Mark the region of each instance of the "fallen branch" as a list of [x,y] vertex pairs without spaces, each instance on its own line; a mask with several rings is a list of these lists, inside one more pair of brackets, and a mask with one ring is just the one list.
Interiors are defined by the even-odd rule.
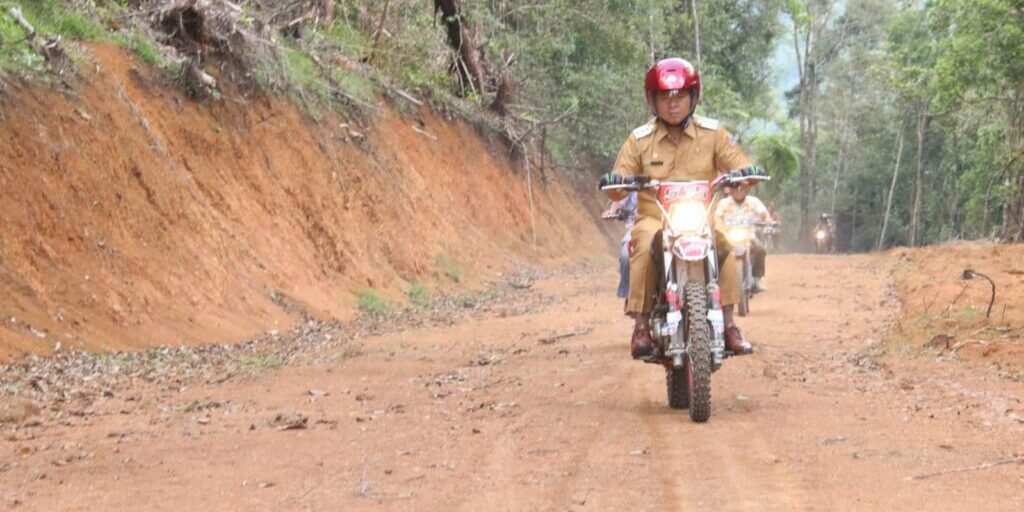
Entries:
[[317,66],[320,71],[330,84],[327,88],[329,92],[337,97],[340,96],[354,105],[368,109],[372,111],[379,112],[380,110],[377,106],[359,99],[352,95],[342,90],[340,86],[334,79],[329,70],[323,63],[317,55],[311,54],[311,59]]
[[955,305],[965,293],[969,284],[965,284],[961,290],[958,294],[949,305],[946,309],[941,316],[946,318],[951,313]]
[[19,6],[11,6],[8,11],[10,15],[27,33],[26,40],[32,40],[36,35],[36,30],[24,16]]
[[414,125],[411,125],[412,130],[432,140],[438,140],[438,138],[432,134],[423,130],[418,127]]
[[967,340],[956,344],[950,348],[950,354],[955,354],[960,349],[966,346],[975,344],[984,346],[988,344],[988,341],[976,340]]
[[305,22],[315,18],[316,16],[316,12],[315,8],[311,8],[307,13],[296,18],[292,20],[285,24],[285,28],[292,29],[297,25]]
[[589,334],[593,331],[593,327],[585,327],[585,328],[570,332],[555,335],[539,339],[537,343],[544,344],[551,344],[557,341],[567,338]]
[[399,89],[390,89],[394,92],[405,99],[417,106],[422,106],[424,102],[414,97],[408,93],[403,91]]
[[[62,63],[66,56],[60,46],[61,37],[48,37],[44,35],[40,35],[35,28],[24,16],[23,12],[19,6],[12,6],[8,9],[8,13],[22,29],[26,32],[26,37],[21,41],[27,41],[33,49],[34,49],[44,57],[48,63],[52,64],[55,62]],[[61,73],[63,73],[63,69],[59,69]]]
[[217,88],[217,83],[216,79],[201,68],[197,62],[193,61],[188,64],[188,70],[192,78],[198,83],[212,90]]
[[517,145],[518,145],[535,130],[539,127],[558,123],[574,111],[575,111],[578,105],[577,103],[574,103],[559,115],[553,119],[549,120],[534,121],[532,126],[524,133],[513,141],[512,145],[513,151]]
[[996,461],[988,462],[974,466],[951,469],[930,473],[919,475],[906,477],[904,481],[921,480],[937,476],[988,469],[1002,465],[1009,464],[1024,464],[1024,456],[1018,456],[1018,457]]

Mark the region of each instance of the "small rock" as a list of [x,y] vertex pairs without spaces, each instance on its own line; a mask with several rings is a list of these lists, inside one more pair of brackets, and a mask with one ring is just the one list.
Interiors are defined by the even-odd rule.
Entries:
[[314,397],[324,397],[329,395],[329,392],[322,390],[315,389],[311,389],[307,391],[307,395]]
[[279,413],[269,422],[270,426],[274,427],[278,430],[291,430],[304,429],[307,427],[308,417],[302,414],[292,412],[294,413]]
[[35,415],[39,414],[40,410],[38,406],[26,399],[14,397],[2,397],[0,400],[0,424],[13,424],[20,423]]

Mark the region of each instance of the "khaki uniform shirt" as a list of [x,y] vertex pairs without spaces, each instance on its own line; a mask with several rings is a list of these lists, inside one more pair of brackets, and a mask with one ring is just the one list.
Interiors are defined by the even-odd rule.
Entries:
[[723,198],[719,203],[715,214],[719,226],[752,225],[757,222],[765,220],[768,215],[768,208],[756,197],[748,195],[742,203],[738,203],[731,197]]
[[[658,180],[714,180],[718,174],[746,167],[753,164],[731,135],[716,120],[695,115],[678,141],[674,143],[668,136],[668,129],[661,121],[653,120],[635,129],[621,148],[612,171],[624,176],[645,175]],[[639,215],[661,218],[654,193],[639,194]]]

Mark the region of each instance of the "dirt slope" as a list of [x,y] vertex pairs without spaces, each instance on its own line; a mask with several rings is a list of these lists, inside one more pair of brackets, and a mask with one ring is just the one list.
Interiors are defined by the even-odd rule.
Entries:
[[872,358],[899,312],[899,302],[890,287],[894,259],[881,256],[784,256],[769,258],[770,291],[754,300],[752,314],[742,322],[757,343],[757,354],[729,360],[713,378],[714,412],[710,423],[698,425],[665,405],[663,371],[628,359],[629,324],[613,296],[614,273],[607,271],[551,277],[479,316],[452,326],[423,328],[351,341],[340,357],[219,384],[170,390],[141,385],[118,390],[75,412],[41,414],[35,424],[8,431],[0,453],[0,483],[7,505],[23,510],[565,510],[1019,511],[1024,505],[1024,454],[1020,445],[1023,384],[952,362],[876,361]]
[[302,308],[318,316],[347,317],[360,290],[374,288],[395,301],[416,280],[433,289],[478,284],[523,262],[561,264],[608,252],[606,239],[568,183],[549,173],[546,182],[533,177],[538,249],[533,251],[529,204],[523,173],[508,162],[506,147],[486,140],[467,124],[446,119],[424,109],[404,116],[387,105],[366,128],[329,115],[316,124],[287,102],[226,92],[222,101],[202,105],[159,83],[148,70],[117,48],[95,46],[73,91],[61,94],[36,88],[16,90],[0,99],[0,305],[0,360],[28,351],[45,353],[56,346],[113,349],[237,340],[260,331],[287,327]]
[[[895,274],[904,306],[901,320],[891,338],[891,348],[898,353],[912,353],[964,362],[978,369],[993,369],[1003,375],[1024,382],[1024,245],[1004,245],[969,243],[950,243],[916,250],[898,249],[889,252],[899,259]],[[993,280],[996,294],[989,312],[989,304],[993,300],[991,284],[982,278],[963,280],[963,273],[966,268],[985,275]]]

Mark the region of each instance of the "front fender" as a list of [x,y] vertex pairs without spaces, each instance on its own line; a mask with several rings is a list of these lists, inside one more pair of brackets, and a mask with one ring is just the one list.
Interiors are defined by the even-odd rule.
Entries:
[[678,257],[685,261],[698,261],[704,259],[707,255],[711,248],[710,243],[704,237],[696,236],[690,237],[682,237],[676,240],[673,246],[673,253]]

